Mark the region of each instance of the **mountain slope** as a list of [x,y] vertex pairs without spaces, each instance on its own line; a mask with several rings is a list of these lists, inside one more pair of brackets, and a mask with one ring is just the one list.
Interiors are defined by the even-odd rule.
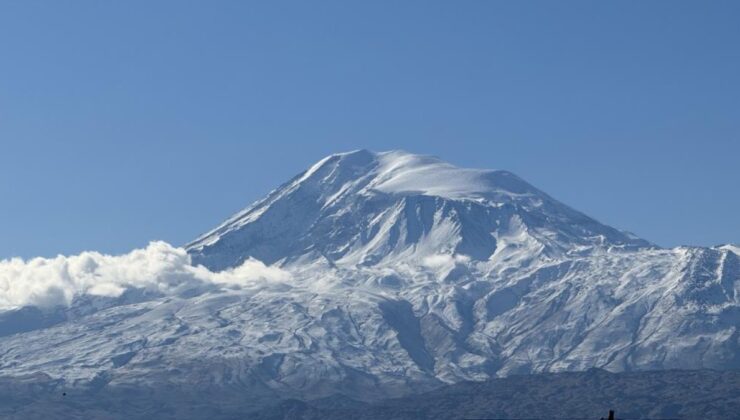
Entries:
[[643,240],[601,224],[551,198],[509,172],[460,169],[435,159],[401,152],[376,153],[361,151],[329,156],[186,247],[192,262],[236,278],[242,263],[258,259],[289,274],[269,281],[220,283],[212,287],[150,293],[133,288],[114,300],[78,296],[71,304],[43,315],[24,309],[0,313],[0,320],[33,316],[27,326],[0,337],[0,374],[13,377],[42,373],[67,384],[95,388],[136,384],[242,389],[257,401],[279,397],[317,397],[339,393],[366,399],[380,398],[466,380],[481,380],[518,373],[582,370],[594,367],[615,371],[658,369],[740,369],[739,343],[740,307],[740,264],[736,247],[660,249]]

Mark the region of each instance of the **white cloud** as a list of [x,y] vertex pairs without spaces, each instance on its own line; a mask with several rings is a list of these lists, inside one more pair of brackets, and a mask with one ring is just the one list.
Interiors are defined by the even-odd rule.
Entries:
[[422,264],[426,267],[432,269],[443,269],[450,270],[454,268],[457,263],[465,263],[469,262],[470,258],[464,255],[437,254],[427,256],[423,259]]
[[457,265],[459,263],[465,264],[469,262],[469,257],[462,255],[440,254],[435,254],[424,257],[421,264],[428,269],[434,271],[439,279],[443,279],[447,277]]
[[0,260],[0,310],[29,305],[44,307],[59,305],[69,305],[76,296],[87,295],[118,297],[129,288],[138,288],[165,294],[175,294],[194,288],[221,287],[255,287],[269,283],[278,283],[290,280],[290,275],[280,268],[268,266],[257,260],[249,259],[238,267],[220,272],[213,272],[202,266],[193,266],[189,256],[184,249],[174,247],[164,242],[151,242],[145,249],[137,249],[127,254],[115,256],[101,254],[97,252],[84,252],[78,255],[46,258]]

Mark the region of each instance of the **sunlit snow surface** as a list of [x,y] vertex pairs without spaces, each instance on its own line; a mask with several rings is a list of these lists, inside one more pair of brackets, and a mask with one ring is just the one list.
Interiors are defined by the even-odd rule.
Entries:
[[[740,368],[738,349],[740,266],[737,247],[660,249],[632,235],[607,227],[561,204],[509,172],[460,169],[433,158],[398,152],[377,153],[360,151],[328,157],[188,246],[187,251],[159,243],[137,252],[147,255],[111,257],[96,254],[44,262],[4,261],[0,269],[0,372],[2,376],[18,376],[41,372],[69,383],[145,384],[188,382],[240,386],[260,392],[275,391],[313,397],[340,392],[361,397],[389,395],[426,385],[531,372],[573,370],[601,367],[613,371],[678,368]],[[38,264],[59,266],[51,277],[32,272]],[[41,281],[62,291],[56,296]],[[13,285],[21,279],[33,285]]]

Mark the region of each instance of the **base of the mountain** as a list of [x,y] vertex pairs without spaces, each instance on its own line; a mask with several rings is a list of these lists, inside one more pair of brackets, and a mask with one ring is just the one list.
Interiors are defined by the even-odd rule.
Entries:
[[434,419],[474,418],[505,419],[600,418],[615,410],[618,418],[673,419],[734,419],[740,411],[740,371],[680,370],[616,373],[593,369],[582,372],[514,376],[483,382],[466,382],[442,387],[432,391],[400,398],[368,402],[357,401],[340,395],[316,400],[281,399],[278,395],[256,395],[239,386],[205,389],[161,386],[118,388],[103,385],[99,388],[70,388],[45,376],[0,379],[0,417],[12,419],[47,418],[81,418],[132,419],[140,418],[217,419]]

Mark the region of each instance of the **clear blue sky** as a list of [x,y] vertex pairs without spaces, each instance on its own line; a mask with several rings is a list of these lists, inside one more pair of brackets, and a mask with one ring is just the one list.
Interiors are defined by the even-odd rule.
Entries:
[[562,201],[606,223],[666,246],[682,244],[712,245],[740,240],[740,1],[519,2],[469,1],[259,1],[23,1],[0,2],[0,258],[42,256],[91,250],[119,253],[158,239],[182,245],[329,153],[360,148],[375,150],[397,149],[435,155],[461,166],[509,169]]

